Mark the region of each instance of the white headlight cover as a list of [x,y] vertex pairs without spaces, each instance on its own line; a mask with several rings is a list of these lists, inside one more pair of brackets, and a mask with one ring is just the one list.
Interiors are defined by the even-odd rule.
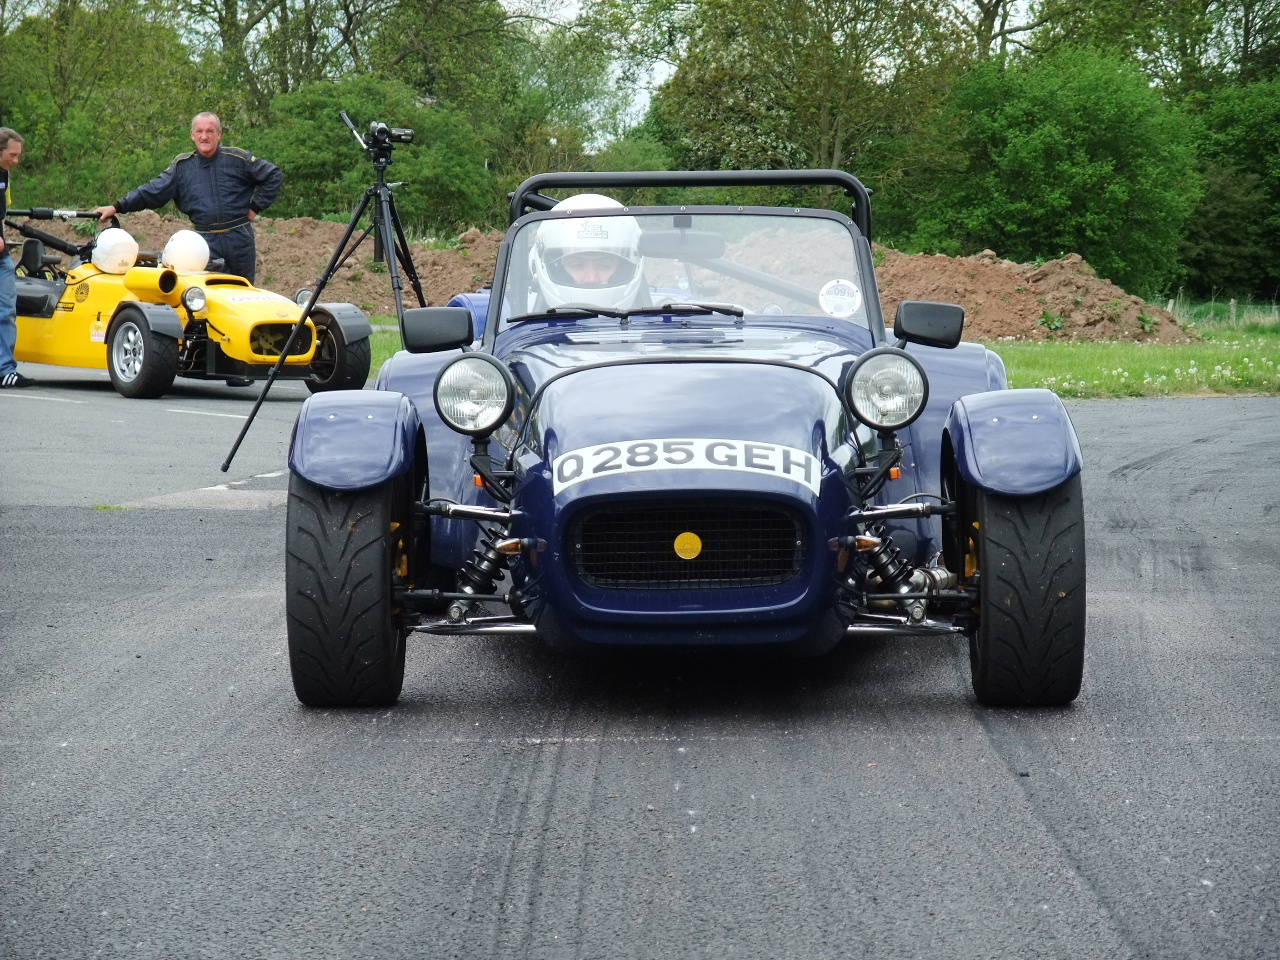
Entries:
[[442,368],[435,385],[435,402],[440,415],[447,425],[461,433],[479,436],[488,434],[502,425],[510,415],[514,401],[514,387],[511,377],[504,364],[490,355],[483,353],[467,353]]
[[923,409],[928,397],[928,383],[923,369],[915,358],[897,348],[885,347],[865,353],[855,365],[849,377],[847,389],[849,405],[859,420],[876,430],[891,430],[905,427],[915,420]]
[[192,312],[198,312],[203,310],[207,303],[207,299],[206,294],[203,288],[197,286],[187,287],[182,296],[182,303]]

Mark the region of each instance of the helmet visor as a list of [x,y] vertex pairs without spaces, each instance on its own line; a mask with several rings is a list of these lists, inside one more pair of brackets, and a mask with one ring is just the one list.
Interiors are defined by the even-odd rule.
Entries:
[[588,289],[599,289],[625,286],[635,277],[637,264],[623,256],[605,251],[562,251],[548,250],[546,259],[548,276],[552,282],[560,286]]

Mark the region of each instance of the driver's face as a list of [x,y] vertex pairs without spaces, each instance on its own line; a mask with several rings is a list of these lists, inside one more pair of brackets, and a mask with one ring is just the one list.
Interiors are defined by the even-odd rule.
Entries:
[[562,266],[578,286],[587,287],[605,287],[618,271],[617,258],[607,254],[591,253],[577,253],[566,256],[562,261]]

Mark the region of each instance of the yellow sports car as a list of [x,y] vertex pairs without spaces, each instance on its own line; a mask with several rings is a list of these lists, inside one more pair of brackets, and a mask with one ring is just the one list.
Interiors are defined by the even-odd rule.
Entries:
[[[266,378],[279,359],[303,312],[290,298],[252,286],[246,279],[217,271],[222,261],[209,262],[207,243],[191,230],[178,231],[160,254],[141,252],[126,231],[111,227],[81,246],[31,226],[6,219],[5,224],[25,237],[17,265],[17,360],[35,363],[106,369],[117,392],[129,398],[156,398],[166,393],[176,377],[224,381],[234,386]],[[350,303],[319,303],[295,337],[277,378],[304,380],[311,391],[363,388],[370,370],[370,324],[363,312]],[[43,219],[97,218],[92,212],[35,208],[9,211],[10,216]],[[49,247],[70,259],[51,254]]]

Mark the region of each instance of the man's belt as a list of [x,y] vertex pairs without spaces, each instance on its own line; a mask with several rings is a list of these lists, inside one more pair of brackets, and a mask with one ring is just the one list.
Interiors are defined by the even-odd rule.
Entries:
[[202,224],[193,222],[193,228],[199,233],[219,234],[229,232],[250,224],[252,222],[246,217],[242,217],[234,220],[225,222],[208,224]]

